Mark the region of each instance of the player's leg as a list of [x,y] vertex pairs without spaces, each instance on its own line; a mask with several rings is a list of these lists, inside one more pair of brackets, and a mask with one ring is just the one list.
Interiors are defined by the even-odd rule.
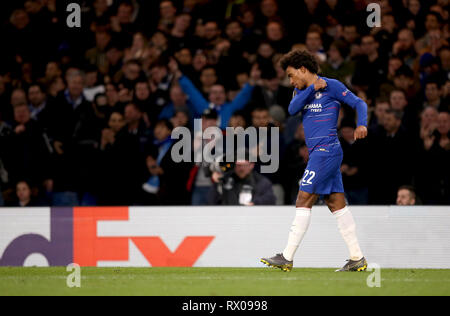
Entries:
[[313,205],[318,201],[319,195],[317,194],[313,194],[303,191],[299,191],[296,204],[296,215],[292,224],[291,229],[289,235],[287,246],[283,252],[283,255],[287,260],[292,261],[296,252],[308,229],[311,219],[311,210]]
[[347,205],[345,198],[345,194],[343,193],[332,193],[332,194],[325,196],[324,199],[329,209],[332,213],[336,212],[336,211],[344,209]]
[[346,203],[344,193],[332,193],[324,199],[330,210],[336,218],[339,230],[343,238],[346,243],[350,253],[350,259],[344,267],[340,271],[363,271],[367,269],[367,263],[360,248],[356,233],[356,225],[352,215]]
[[311,209],[312,207],[317,201],[319,197],[319,195],[318,194],[314,194],[302,191],[299,191],[296,202],[296,208],[304,208]]
[[291,271],[293,266],[293,258],[310,224],[311,212],[311,208],[316,202],[319,196],[315,194],[308,193],[303,191],[299,191],[296,204],[296,215],[291,227],[287,245],[282,254],[278,254],[271,258],[264,258],[260,261],[269,266],[279,268],[285,271]]

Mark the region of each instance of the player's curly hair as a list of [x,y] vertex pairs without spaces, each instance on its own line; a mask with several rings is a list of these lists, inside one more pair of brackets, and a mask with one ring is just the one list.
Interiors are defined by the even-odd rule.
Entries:
[[282,69],[286,71],[286,69],[290,66],[296,69],[301,69],[299,68],[304,67],[310,71],[311,73],[316,74],[319,72],[319,66],[317,61],[316,61],[315,57],[306,51],[296,50],[290,52],[281,58],[280,63]]

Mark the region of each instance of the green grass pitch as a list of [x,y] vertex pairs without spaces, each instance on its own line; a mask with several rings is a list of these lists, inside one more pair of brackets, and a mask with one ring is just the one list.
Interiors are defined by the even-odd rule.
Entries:
[[289,273],[267,268],[81,268],[81,288],[67,288],[66,280],[70,273],[64,268],[0,268],[0,296],[21,295],[113,295],[186,296],[254,296],[349,295],[450,295],[450,270],[413,270],[381,269],[381,288],[368,288],[366,281],[371,272],[353,273],[336,273],[331,269],[295,269]]

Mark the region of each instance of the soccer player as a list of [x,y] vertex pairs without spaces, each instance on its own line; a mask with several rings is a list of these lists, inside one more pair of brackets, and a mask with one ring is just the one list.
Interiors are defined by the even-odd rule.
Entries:
[[296,216],[291,228],[287,245],[284,252],[273,257],[260,259],[264,264],[287,271],[291,271],[293,267],[293,258],[310,224],[311,212],[312,207],[322,194],[325,198],[325,202],[336,219],[339,230],[348,247],[350,254],[350,259],[344,267],[337,271],[363,271],[367,269],[367,262],[360,248],[356,234],[356,226],[350,210],[346,205],[344,191],[340,169],[343,157],[342,149],[338,138],[337,127],[340,105],[344,103],[357,110],[358,118],[357,127],[354,133],[354,140],[367,138],[367,104],[351,92],[339,81],[318,76],[319,66],[314,57],[305,51],[292,51],[283,57],[280,63],[290,79],[291,84],[295,87],[294,96],[288,108],[290,115],[302,114],[306,142],[309,152],[309,161],[302,179],[296,204]]

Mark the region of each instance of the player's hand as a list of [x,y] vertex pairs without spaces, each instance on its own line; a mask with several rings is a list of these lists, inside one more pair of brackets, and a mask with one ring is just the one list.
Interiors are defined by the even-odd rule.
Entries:
[[323,89],[327,87],[327,84],[325,80],[319,78],[314,84],[314,87],[316,91]]
[[366,127],[361,125],[357,127],[354,133],[354,140],[363,139],[367,137],[368,133],[368,131]]

